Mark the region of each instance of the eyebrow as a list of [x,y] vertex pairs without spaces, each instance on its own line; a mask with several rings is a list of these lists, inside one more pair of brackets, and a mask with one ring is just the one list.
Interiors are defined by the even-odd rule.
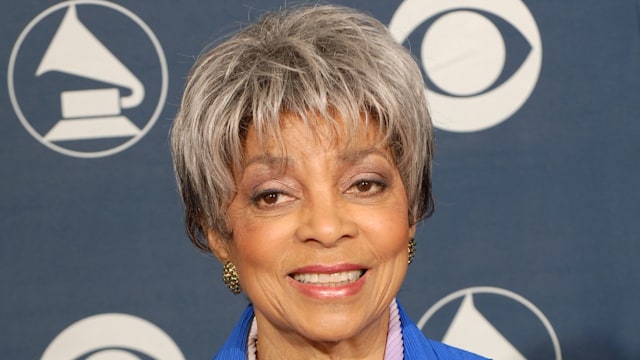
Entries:
[[382,157],[389,160],[389,154],[378,147],[371,147],[364,149],[359,149],[355,151],[350,151],[340,155],[339,160],[345,163],[353,163],[357,162],[366,157],[372,154],[380,155]]
[[259,163],[264,164],[271,166],[275,164],[285,164],[294,160],[289,157],[285,157],[270,155],[257,155],[249,159],[244,166],[245,168],[255,163]]

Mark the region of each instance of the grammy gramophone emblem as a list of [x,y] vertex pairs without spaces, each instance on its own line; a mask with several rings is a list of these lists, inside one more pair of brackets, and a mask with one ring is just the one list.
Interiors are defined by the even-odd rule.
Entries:
[[[168,81],[166,61],[160,44],[151,30],[139,17],[119,5],[101,0],[85,1],[80,0],[63,2],[46,10],[31,21],[19,37],[11,55],[8,76],[9,93],[16,114],[29,133],[47,147],[67,155],[79,157],[96,157],[112,155],[133,145],[150,130],[162,110],[166,96]],[[50,27],[59,18],[57,29]],[[34,99],[40,100],[34,105]]]
[[[545,359],[562,360],[562,353],[559,339],[550,321],[538,307],[526,298],[507,289],[484,286],[479,286],[458,290],[444,297],[431,306],[416,324],[425,335],[453,346],[468,350],[492,359],[524,360],[529,359]],[[534,343],[537,347],[523,346],[528,343]]]

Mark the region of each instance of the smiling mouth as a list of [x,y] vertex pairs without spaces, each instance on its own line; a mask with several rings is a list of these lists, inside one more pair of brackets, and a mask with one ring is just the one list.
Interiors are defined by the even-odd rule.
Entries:
[[305,284],[318,286],[335,287],[344,285],[355,282],[363,276],[366,270],[353,270],[351,271],[346,271],[331,273],[296,273],[289,275],[296,281]]

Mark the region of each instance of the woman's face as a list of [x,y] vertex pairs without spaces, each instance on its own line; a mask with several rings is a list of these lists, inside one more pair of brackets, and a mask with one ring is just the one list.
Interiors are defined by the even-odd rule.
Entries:
[[407,267],[408,240],[414,235],[415,227],[409,226],[407,197],[401,178],[386,146],[375,141],[375,128],[357,138],[328,139],[328,132],[320,127],[310,131],[297,116],[285,115],[282,120],[285,153],[278,152],[273,143],[265,149],[258,146],[254,128],[249,129],[246,141],[244,171],[236,181],[237,193],[229,207],[228,220],[233,232],[233,238],[226,243],[210,233],[209,240],[219,259],[232,261],[237,267],[242,288],[254,305],[261,339],[269,334],[321,342],[333,342],[351,339],[358,335],[381,333],[386,338],[389,305],[401,286]]

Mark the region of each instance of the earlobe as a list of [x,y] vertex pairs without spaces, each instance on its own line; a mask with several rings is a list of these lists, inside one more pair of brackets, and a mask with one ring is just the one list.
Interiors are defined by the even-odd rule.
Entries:
[[223,265],[223,271],[222,278],[224,283],[234,295],[236,295],[242,292],[239,279],[238,271],[235,265],[231,260],[228,240],[221,237],[219,233],[209,230],[211,231],[207,231],[207,239],[210,250]]
[[228,242],[223,239],[220,234],[213,230],[209,230],[206,234],[208,244],[211,251],[219,261],[223,264],[230,260],[230,254],[228,246]]
[[409,231],[409,238],[415,238],[417,224],[414,224],[410,226]]

